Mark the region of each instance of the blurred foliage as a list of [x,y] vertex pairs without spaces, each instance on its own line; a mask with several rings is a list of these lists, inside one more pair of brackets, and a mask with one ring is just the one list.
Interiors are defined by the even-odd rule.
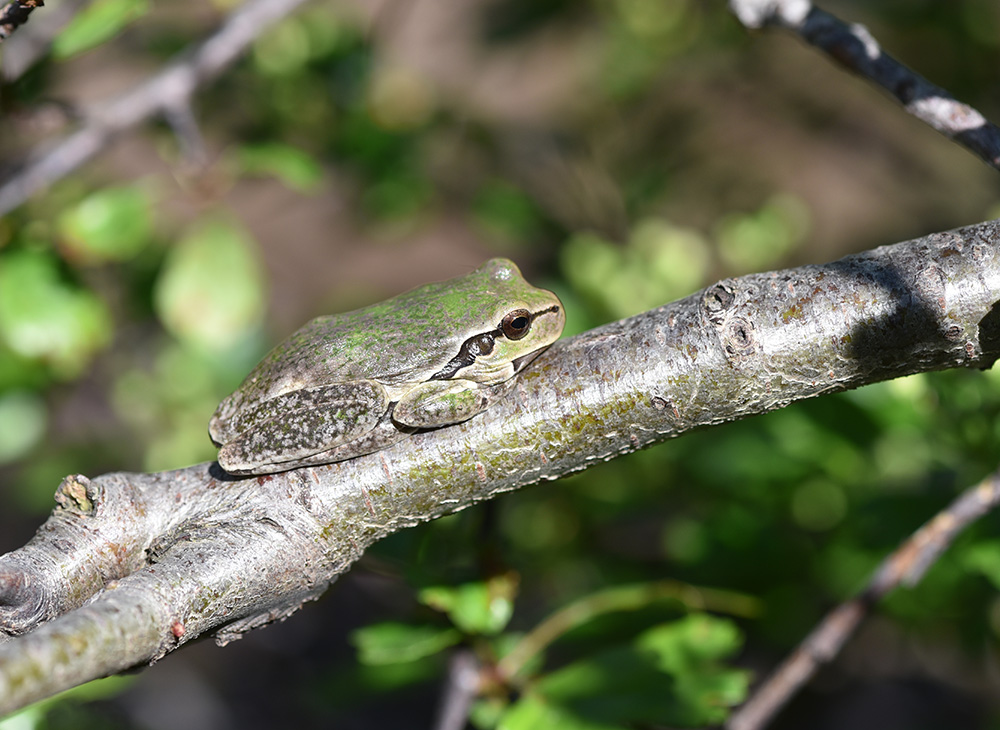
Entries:
[[[459,262],[470,267],[495,252],[518,259],[530,280],[555,289],[566,303],[571,334],[687,296],[717,278],[838,257],[851,250],[965,222],[974,200],[990,197],[974,214],[987,219],[997,191],[969,174],[934,177],[943,163],[926,141],[899,142],[915,126],[899,112],[891,129],[878,127],[882,98],[851,80],[832,92],[807,49],[766,34],[752,37],[726,16],[724,5],[683,0],[495,0],[446,7],[447,24],[422,37],[433,10],[390,3],[376,14],[338,3],[313,4],[261,34],[243,61],[196,97],[209,160],[195,172],[167,126],[137,133],[118,149],[0,221],[0,486],[6,498],[2,525],[38,525],[64,473],[168,469],[214,458],[205,427],[215,405],[291,327],[350,297],[375,299]],[[451,652],[471,651],[488,669],[519,661],[507,682],[487,683],[472,712],[476,728],[603,728],[717,725],[747,693],[750,666],[772,666],[835,604],[859,590],[878,561],[965,488],[995,468],[1000,438],[1000,375],[993,371],[925,374],[805,402],[749,421],[716,427],[395,535],[372,548],[345,583],[362,605],[338,615],[347,591],[265,632],[298,631],[307,638],[243,664],[220,651],[210,685],[240,727],[426,725]],[[865,640],[871,655],[896,657],[895,677],[940,677],[936,657],[947,656],[950,690],[996,725],[1000,708],[979,681],[996,662],[1000,628],[998,517],[992,515],[968,531],[917,587],[897,591],[879,611],[885,620]],[[162,14],[144,0],[96,0],[60,32],[48,56],[21,78],[5,82],[0,104],[12,125],[0,141],[8,171],[41,136],[62,99],[81,86],[86,104],[208,34],[234,2],[182,3]],[[988,113],[997,111],[1000,12],[987,0],[949,4],[888,1],[835,8],[870,25],[893,52]],[[7,720],[15,727],[143,726],[129,702],[55,702]],[[830,705],[841,707],[873,672],[844,659],[835,677],[793,708],[788,727],[816,727]],[[256,693],[252,682],[280,653],[308,677],[275,671]],[[867,186],[885,168],[899,196]],[[875,199],[878,210],[843,207],[860,197]],[[798,158],[797,136],[808,139],[809,160]]]
[[[740,648],[741,634],[734,622],[696,612],[670,622],[658,624],[623,640],[618,636],[604,649],[588,648],[585,655],[551,672],[543,672],[542,654],[550,644],[575,631],[588,630],[596,619],[613,612],[640,610],[666,598],[686,609],[685,600],[701,603],[705,598],[717,610],[747,610],[746,597],[671,584],[626,586],[596,591],[555,613],[526,636],[516,632],[501,634],[512,615],[517,585],[514,575],[509,573],[481,582],[423,589],[420,601],[447,614],[455,628],[404,625],[394,622],[374,624],[355,632],[354,641],[359,650],[359,660],[371,671],[397,673],[397,665],[408,665],[455,645],[463,636],[480,658],[496,664],[497,686],[486,691],[471,714],[477,728],[622,728],[637,720],[696,727],[725,720],[727,708],[745,700],[750,674],[721,664]],[[520,697],[507,696],[499,681],[514,683],[521,691]]]
[[214,350],[229,349],[259,324],[263,313],[265,296],[263,274],[251,239],[240,227],[229,220],[218,219],[201,223],[182,238],[168,251],[153,289],[154,308],[164,326],[181,341],[193,347]]
[[72,727],[88,730],[92,728],[120,728],[122,724],[95,712],[86,704],[93,701],[115,696],[132,683],[132,678],[121,676],[115,676],[92,681],[61,693],[51,698],[42,701],[0,720],[0,730],[42,730],[53,727]]
[[68,379],[82,375],[93,356],[110,342],[112,325],[106,304],[91,291],[72,282],[64,275],[58,258],[41,248],[29,244],[24,247],[9,250],[0,261],[0,354],[7,362],[3,369],[9,373],[8,380],[12,384],[29,381],[44,382],[44,373],[53,379]]
[[315,160],[307,153],[290,145],[272,143],[268,144],[246,145],[239,150],[238,163],[242,172],[248,175],[273,175],[291,189],[303,193],[312,193],[317,191],[322,179],[322,170]]
[[66,258],[82,264],[92,264],[131,259],[138,254],[151,238],[153,226],[151,207],[151,201],[140,187],[119,187],[100,190],[91,194],[76,205],[67,209],[59,218],[60,243],[64,248]]
[[59,59],[67,59],[74,55],[95,47],[110,39],[131,23],[148,13],[151,7],[149,0],[96,0],[75,15],[70,23],[55,40],[52,47],[52,54]]

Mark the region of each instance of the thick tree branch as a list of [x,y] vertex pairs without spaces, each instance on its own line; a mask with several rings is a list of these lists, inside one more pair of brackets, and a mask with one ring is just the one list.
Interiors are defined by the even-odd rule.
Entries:
[[945,90],[933,84],[884,52],[864,25],[845,23],[834,16],[815,7],[806,0],[729,0],[731,10],[747,28],[780,26],[796,33],[805,41],[822,50],[841,65],[881,86],[903,104],[907,111],[951,139],[961,144],[991,166],[1000,170],[1000,129],[972,107],[956,100]]
[[216,76],[234,61],[257,36],[271,28],[273,24],[302,4],[305,0],[249,0],[230,16],[216,34],[189,53],[184,53],[158,74],[116,99],[95,105],[80,129],[64,138],[48,151],[32,160],[0,188],[0,217],[19,206],[31,196],[74,170],[99,152],[118,134],[157,115],[189,107],[194,93],[200,85]]
[[880,564],[861,593],[832,610],[820,624],[781,665],[730,718],[726,730],[758,730],[765,727],[793,696],[813,677],[820,667],[832,661],[873,607],[900,584],[914,586],[961,532],[972,523],[1000,504],[1000,472],[995,472],[979,484],[963,493],[948,507],[921,528]]
[[333,465],[235,481],[207,463],[172,472],[67,478],[59,488],[55,511],[27,546],[0,558],[0,631],[19,636],[0,646],[0,714],[84,681],[156,659],[207,631],[224,644],[251,629],[287,615],[318,595],[373,542],[391,533],[537,481],[555,478],[693,429],[776,409],[796,400],[913,373],[953,367],[989,367],[1000,352],[1000,222],[991,222],[878,249],[832,263],[725,280],[685,299],[557,343],[520,376],[517,388],[502,402],[464,424],[418,434],[383,451]]

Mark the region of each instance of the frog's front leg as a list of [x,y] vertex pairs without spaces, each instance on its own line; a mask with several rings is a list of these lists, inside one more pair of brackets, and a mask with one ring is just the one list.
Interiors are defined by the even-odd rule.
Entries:
[[434,380],[426,382],[411,390],[399,400],[392,413],[393,420],[399,424],[416,428],[436,428],[465,421],[483,411],[512,388],[515,382],[513,378],[502,383],[488,386],[468,380]]
[[356,441],[373,429],[386,412],[388,400],[384,387],[373,381],[355,381],[290,392],[263,402],[239,416],[231,428],[236,434],[229,436],[219,452],[218,463],[228,472],[235,474],[261,474],[293,468],[308,463],[317,463],[309,457]]

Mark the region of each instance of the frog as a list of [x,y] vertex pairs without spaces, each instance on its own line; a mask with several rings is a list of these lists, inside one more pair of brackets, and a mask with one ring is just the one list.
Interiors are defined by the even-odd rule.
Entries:
[[209,421],[209,435],[218,449],[218,464],[232,475],[258,475],[339,462],[379,451],[414,433],[453,425],[470,419],[502,399],[514,386],[520,373],[562,335],[566,310],[554,292],[528,284],[513,261],[495,257],[464,276],[425,285],[361,309],[314,318],[269,352],[231,395],[222,400]]

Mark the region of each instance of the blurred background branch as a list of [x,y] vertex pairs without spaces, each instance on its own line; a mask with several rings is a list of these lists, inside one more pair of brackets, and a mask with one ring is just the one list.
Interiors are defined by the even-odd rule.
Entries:
[[[269,30],[273,24],[302,4],[305,0],[251,0],[232,13],[212,37],[184,53],[162,71],[115,99],[92,104],[79,129],[51,145],[48,151],[29,160],[0,186],[0,215],[6,214],[26,201],[29,197],[70,173],[97,154],[120,133],[155,116],[190,106],[192,97],[199,86],[215,77],[235,60],[257,36]],[[182,137],[183,143],[189,146],[191,137],[188,124]]]
[[730,6],[736,16],[749,28],[777,26],[793,31],[806,42],[825,52],[831,59],[882,87],[902,103],[908,112],[946,136],[962,145],[992,167],[1000,169],[1000,129],[970,105],[958,101],[948,92],[924,78],[883,51],[879,43],[866,27],[858,23],[849,24],[803,0],[730,0]]
[[6,40],[19,27],[27,22],[31,14],[36,8],[44,5],[43,0],[11,0],[0,9],[0,41]]
[[917,531],[879,565],[864,590],[851,600],[841,604],[831,611],[790,656],[755,690],[746,703],[732,714],[726,724],[727,730],[760,730],[768,726],[785,705],[814,677],[820,668],[833,662],[861,623],[886,595],[901,585],[909,587],[915,586],[933,563],[937,561],[963,531],[1000,504],[1000,472],[995,472],[980,483],[964,492],[950,505]]

